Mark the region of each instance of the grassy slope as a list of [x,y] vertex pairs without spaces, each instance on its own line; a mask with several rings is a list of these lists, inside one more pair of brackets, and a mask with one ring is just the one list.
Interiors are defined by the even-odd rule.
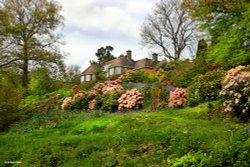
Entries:
[[86,113],[60,113],[40,114],[30,118],[25,122],[20,125],[13,126],[8,132],[0,134],[0,166],[4,166],[4,161],[21,161],[20,166],[93,166],[177,166],[181,164],[200,166],[217,166],[227,166],[231,164],[238,166],[247,166],[249,162],[248,158],[250,151],[250,147],[249,132],[245,131],[248,125],[241,124],[227,123],[220,121],[209,121],[205,119],[207,112],[206,104],[193,108],[189,108],[151,113],[137,112],[126,114],[114,114]]

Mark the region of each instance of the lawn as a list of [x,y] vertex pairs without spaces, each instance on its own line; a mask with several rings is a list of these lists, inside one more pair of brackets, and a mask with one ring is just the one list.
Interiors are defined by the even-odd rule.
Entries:
[[140,111],[129,113],[119,113],[109,114],[98,111],[90,113],[80,112],[37,113],[29,115],[24,122],[14,125],[7,131],[0,134],[0,166],[12,166],[7,162],[20,162],[15,166],[66,166],[64,167],[81,166],[143,166],[203,166],[248,166],[250,163],[249,155],[250,151],[250,132],[249,124],[243,124],[235,123],[227,119],[223,119],[220,114],[209,117],[207,103],[197,107],[153,112],[146,112]]

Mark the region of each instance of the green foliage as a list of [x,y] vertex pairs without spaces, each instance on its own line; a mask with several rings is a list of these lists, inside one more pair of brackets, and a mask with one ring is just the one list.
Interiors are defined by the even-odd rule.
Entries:
[[69,65],[71,66],[67,66],[66,69],[63,79],[64,83],[64,87],[67,87],[65,86],[69,87],[73,85],[77,85],[80,84],[80,77],[81,75],[80,66],[76,65]]
[[93,88],[96,83],[96,81],[88,81],[90,82],[85,82],[80,84],[80,90],[88,91],[93,89]]
[[127,82],[142,83],[153,83],[151,82],[155,81],[155,75],[153,74],[147,74],[143,71],[138,70],[134,71],[130,70],[129,71],[125,71],[127,72],[120,77],[120,78],[122,82]]
[[229,0],[223,1],[218,1],[210,0],[206,1],[200,0],[196,1],[192,0],[185,0],[184,5],[189,9],[191,14],[197,19],[201,21],[200,27],[204,30],[209,33],[211,39],[211,44],[208,50],[207,54],[206,59],[210,65],[217,63],[222,65],[228,69],[237,65],[245,64],[249,64],[250,58],[249,53],[250,47],[249,40],[250,38],[249,33],[250,33],[249,24],[250,4],[248,0],[241,0],[233,1]]
[[101,63],[111,60],[115,58],[112,54],[111,52],[115,49],[111,46],[105,46],[107,47],[102,47],[97,50],[96,55],[98,59],[98,62]]
[[83,110],[87,111],[89,108],[89,103],[91,99],[92,101],[92,99],[87,93],[83,93],[83,95],[75,98],[76,99],[72,101],[66,108],[66,110],[72,111],[75,110],[83,111]]
[[154,83],[149,90],[146,91],[146,93],[150,92],[150,97],[152,102],[150,107],[150,111],[155,111],[161,109],[166,108],[169,97],[170,92],[165,88],[165,84],[155,83]]
[[188,100],[190,106],[194,106],[207,101],[212,101],[217,99],[220,91],[222,87],[222,85],[221,83],[223,78],[226,74],[224,71],[220,70],[216,70],[208,72],[207,73],[203,75],[199,75],[194,78],[193,79],[191,85],[188,89],[189,89]]
[[53,1],[45,0],[40,1],[34,0],[20,0],[18,1],[3,1],[1,5],[0,19],[1,25],[1,31],[0,35],[1,41],[1,53],[0,61],[1,67],[9,67],[10,66],[17,69],[22,71],[22,82],[23,86],[27,91],[29,69],[31,64],[42,67],[49,67],[54,70],[63,70],[63,63],[62,61],[63,57],[59,50],[58,44],[60,44],[60,35],[54,31],[63,24],[63,18],[60,14],[61,8],[59,4]]
[[158,99],[162,100],[167,101],[169,97],[169,92],[170,91],[166,90],[165,86],[159,83],[154,83],[151,88],[150,91],[150,97],[154,100]]
[[20,76],[16,74],[16,73],[12,71],[1,73],[4,71],[0,71],[0,92],[1,92],[0,99],[0,131],[7,129],[9,125],[20,119],[20,115],[21,113],[19,107],[19,103],[20,105],[23,96],[23,92],[19,80],[20,82]]
[[114,112],[118,111],[118,100],[120,96],[125,92],[123,91],[116,91],[106,94],[100,94],[95,98],[96,100],[95,104],[95,108],[96,110],[100,110],[108,112]]
[[100,109],[104,111],[113,112],[114,112],[118,111],[118,103],[119,105],[118,101],[119,97],[125,92],[123,91],[115,91],[117,92],[112,92],[108,94],[103,94],[102,97],[102,105]]
[[186,87],[190,84],[191,80],[190,78],[194,77],[197,73],[196,69],[193,69],[193,64],[188,60],[182,60],[184,61],[180,61],[170,62],[167,66],[167,79],[168,79],[172,82],[173,86],[178,87]]
[[95,73],[96,78],[96,82],[104,82],[106,79],[105,72],[101,70],[97,70]]
[[35,71],[31,72],[30,77],[30,81],[28,86],[29,90],[29,94],[37,96],[35,95],[41,96],[47,93],[52,92],[58,89],[58,87],[56,83],[50,76],[50,72],[46,68],[42,68]]
[[[147,99],[151,98],[151,93],[152,89],[151,91],[152,85],[153,84],[145,84],[145,86],[138,88],[138,91],[141,92],[144,98]],[[132,89],[131,87],[130,89]]]
[[127,114],[105,114],[98,112],[89,113],[81,112],[66,112],[34,113],[27,115],[25,121],[13,126],[6,132],[0,134],[0,163],[3,164],[6,159],[10,161],[21,161],[23,166],[38,166],[41,164],[46,164],[46,166],[63,166],[67,167],[76,166],[124,166],[128,165],[141,166],[204,166],[212,167],[219,166],[230,166],[247,167],[250,162],[249,157],[250,149],[249,128],[247,124],[223,123],[222,121],[216,122],[204,120],[203,115],[208,113],[207,103],[194,108],[176,109],[169,111],[150,113],[135,112]]

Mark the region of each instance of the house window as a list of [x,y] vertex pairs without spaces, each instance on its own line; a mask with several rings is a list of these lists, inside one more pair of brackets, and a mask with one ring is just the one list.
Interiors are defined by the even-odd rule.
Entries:
[[114,68],[110,68],[109,71],[110,76],[113,75],[114,75]]
[[81,75],[81,82],[84,82],[85,81],[84,77],[85,78],[84,74],[82,77]]
[[92,75],[92,80],[95,80],[96,78],[96,76],[94,75]]
[[121,74],[122,72],[122,67],[116,67],[115,70],[116,75],[117,74]]
[[91,75],[86,75],[86,80],[84,81],[91,81]]

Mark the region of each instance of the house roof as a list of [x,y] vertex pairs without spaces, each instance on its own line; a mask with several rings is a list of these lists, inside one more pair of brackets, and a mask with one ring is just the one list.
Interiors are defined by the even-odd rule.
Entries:
[[122,55],[116,59],[114,59],[113,63],[112,61],[112,66],[110,67],[114,67],[121,66],[134,68],[134,61],[132,59],[130,60],[126,57],[128,56],[124,56]]
[[108,61],[103,64],[103,66],[105,66],[113,63],[116,59],[114,59],[109,61]]
[[98,64],[94,63],[90,65],[86,70],[81,73],[83,74],[93,74],[100,68]]
[[92,63],[86,70],[81,73],[84,74],[93,74],[98,70],[104,67],[106,70],[112,67],[125,67],[138,69],[146,67],[154,68],[159,62],[152,59],[145,58],[137,61],[135,61],[130,57],[132,56],[127,54],[127,56],[121,55],[117,58],[106,62],[101,65],[95,64],[97,63]]
[[137,61],[136,60],[135,67],[136,69],[146,67],[154,67],[160,62],[156,61],[152,60],[152,59],[145,58]]

